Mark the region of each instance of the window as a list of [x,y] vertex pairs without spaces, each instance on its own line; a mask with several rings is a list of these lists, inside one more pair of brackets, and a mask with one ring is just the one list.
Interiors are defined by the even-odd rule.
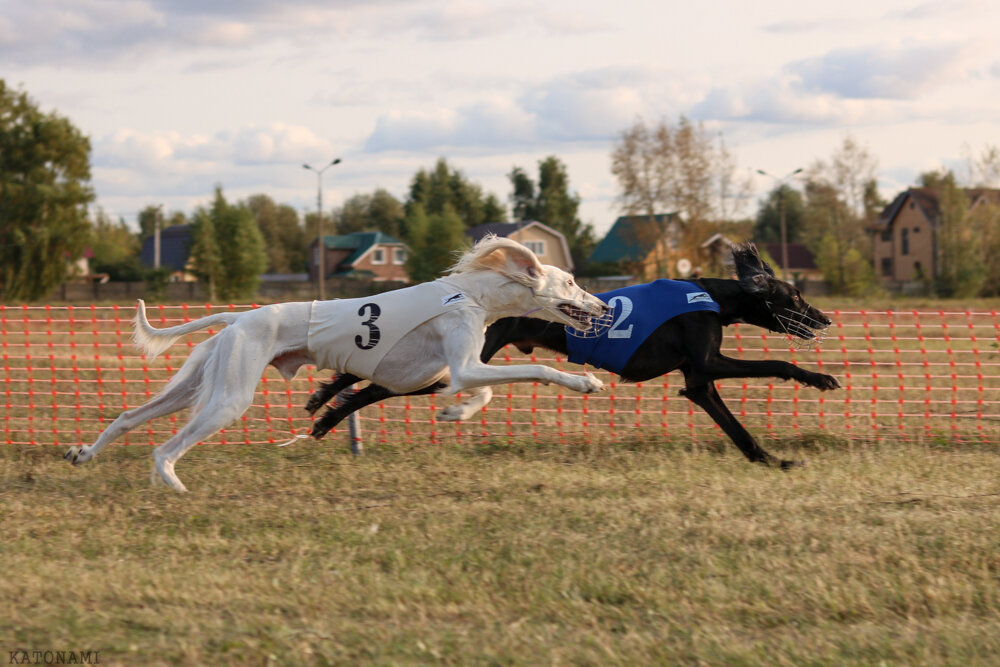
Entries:
[[901,255],[909,255],[909,229],[903,228],[901,231]]
[[881,232],[881,240],[885,242],[890,242],[892,239],[892,230],[888,229]]
[[397,265],[401,265],[405,263],[406,259],[406,252],[405,248],[395,248],[393,251],[393,264]]
[[921,229],[920,227],[913,227],[912,231],[914,232],[912,233],[919,233]]
[[537,255],[541,256],[545,254],[545,245],[544,241],[525,241],[524,245]]
[[372,258],[372,265],[378,265],[385,264],[385,250],[381,248],[378,248],[373,251]]
[[881,270],[883,276],[892,276],[892,257],[884,257],[881,261]]

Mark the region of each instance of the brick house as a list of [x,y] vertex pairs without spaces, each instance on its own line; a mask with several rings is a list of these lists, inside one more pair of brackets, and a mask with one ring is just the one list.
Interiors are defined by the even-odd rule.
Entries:
[[469,228],[465,233],[474,243],[490,233],[517,241],[531,249],[539,258],[542,263],[555,266],[569,272],[573,271],[574,267],[567,241],[562,233],[538,221],[524,221],[511,223],[486,223]]
[[[388,280],[408,282],[409,278],[404,265],[406,260],[406,248],[403,242],[380,232],[356,232],[351,234],[323,236],[324,256],[324,266],[326,277],[361,278],[378,281]],[[309,276],[312,281],[317,280],[319,256],[317,249],[319,243],[314,239],[309,245]]]
[[[937,243],[937,231],[940,224],[940,210],[937,191],[933,188],[909,188],[897,196],[882,212],[869,229],[873,239],[873,253],[874,269],[882,282],[900,284],[917,280],[934,278],[940,271]],[[963,189],[968,201],[970,210],[985,203],[1000,203],[1000,190],[994,189]]]

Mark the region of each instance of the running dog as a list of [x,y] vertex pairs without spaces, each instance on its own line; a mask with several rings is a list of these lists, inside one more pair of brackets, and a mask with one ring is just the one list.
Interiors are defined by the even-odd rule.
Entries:
[[[747,323],[789,336],[802,347],[819,344],[832,321],[805,300],[797,288],[778,278],[751,243],[731,248],[737,279],[660,280],[598,295],[613,308],[610,327],[584,338],[577,331],[531,317],[502,318],[488,329],[481,359],[486,362],[508,343],[527,355],[537,346],[567,356],[571,362],[584,363],[616,373],[626,382],[644,382],[678,369],[685,377],[685,387],[680,393],[705,411],[750,461],[782,468],[794,467],[799,462],[781,459],[764,450],[725,405],[714,384],[719,379],[775,377],[784,380],[790,379],[826,392],[841,387],[835,377],[810,371],[782,360],[745,360],[728,357],[721,352],[724,325]],[[379,385],[368,385],[353,394],[344,393],[314,424],[311,435],[318,440],[345,417],[364,406],[396,395]],[[342,373],[313,393],[305,409],[314,412],[359,379]],[[493,396],[488,386],[475,390],[466,403],[482,408]],[[433,393],[442,387],[430,386],[413,393]]]
[[[147,321],[144,302],[139,299],[133,340],[152,359],[186,334],[223,324],[226,328],[196,346],[180,370],[157,396],[142,406],[122,413],[90,446],[73,446],[63,457],[76,465],[90,460],[112,441],[154,418],[191,407],[190,421],[154,451],[153,481],[160,479],[179,492],[187,490],[174,472],[175,463],[190,448],[239,418],[251,404],[256,386],[267,365],[273,365],[288,381],[306,363],[364,378],[401,395],[432,385],[452,394],[494,384],[531,381],[556,383],[583,394],[599,391],[604,385],[592,375],[572,375],[542,365],[490,366],[480,361],[486,327],[501,318],[527,314],[581,330],[587,330],[609,310],[604,303],[577,286],[571,275],[553,266],[542,265],[530,249],[510,239],[487,236],[462,256],[444,278],[407,288],[356,299],[273,304],[241,313],[219,313],[173,327],[156,330]],[[469,407],[459,403],[443,411],[439,418],[457,420],[467,416]]]

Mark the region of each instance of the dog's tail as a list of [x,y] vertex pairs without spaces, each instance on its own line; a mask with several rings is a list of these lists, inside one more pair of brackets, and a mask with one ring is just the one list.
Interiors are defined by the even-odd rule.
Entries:
[[232,324],[240,314],[236,312],[226,312],[215,314],[176,326],[160,329],[152,327],[147,319],[144,301],[140,298],[137,302],[137,311],[134,321],[133,343],[149,358],[153,359],[170,347],[175,341],[187,334],[218,324]]

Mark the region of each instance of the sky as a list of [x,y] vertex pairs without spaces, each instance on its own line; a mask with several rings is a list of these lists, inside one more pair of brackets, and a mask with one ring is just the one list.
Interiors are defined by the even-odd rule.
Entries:
[[[0,0],[0,79],[25,91],[40,107],[68,118],[90,138],[96,206],[133,224],[139,211],[151,203],[187,213],[209,202],[217,184],[231,201],[262,192],[303,212],[316,209],[317,177],[301,167],[342,159],[322,176],[324,209],[381,187],[404,199],[412,175],[442,158],[506,202],[511,191],[506,175],[517,165],[536,178],[538,161],[555,154],[566,164],[572,189],[581,196],[581,218],[603,234],[621,212],[609,157],[621,132],[640,119],[649,124],[686,116],[723,138],[744,176],[760,169],[779,177],[832,155],[849,135],[877,157],[879,190],[889,199],[929,169],[951,168],[961,175],[969,156],[1000,142],[1000,3],[991,0],[861,1],[706,0],[701,2],[562,0],[128,0]],[[753,193],[742,212],[751,216],[774,181],[754,174]]]

